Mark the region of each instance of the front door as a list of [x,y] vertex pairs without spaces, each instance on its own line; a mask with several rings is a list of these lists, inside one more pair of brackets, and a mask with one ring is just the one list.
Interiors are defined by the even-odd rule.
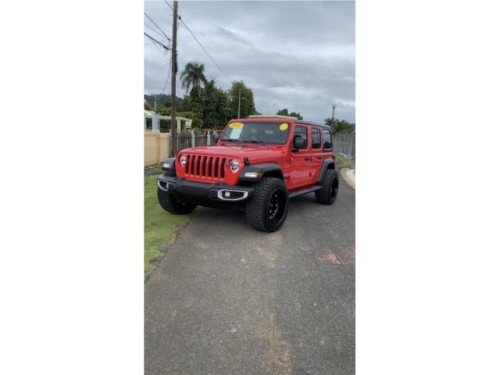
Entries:
[[310,175],[312,158],[310,148],[310,139],[308,127],[297,125],[295,128],[293,139],[297,136],[299,146],[297,151],[291,152],[291,156],[289,162],[290,177],[287,182],[287,186],[288,190],[294,190],[310,185],[311,177]]

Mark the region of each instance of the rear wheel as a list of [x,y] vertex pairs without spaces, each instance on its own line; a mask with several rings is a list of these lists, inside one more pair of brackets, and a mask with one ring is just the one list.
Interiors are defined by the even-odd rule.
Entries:
[[332,205],[335,201],[337,197],[338,193],[339,185],[339,180],[338,173],[332,169],[328,169],[322,184],[322,188],[315,192],[316,200],[319,203],[327,205]]
[[260,231],[267,232],[275,232],[282,226],[286,218],[288,209],[288,193],[285,184],[281,179],[267,177],[255,184],[254,197],[246,204],[246,220],[252,227]]
[[162,208],[169,212],[173,214],[187,214],[193,212],[197,205],[190,203],[177,200],[172,194],[159,188],[158,187],[157,192],[158,200]]

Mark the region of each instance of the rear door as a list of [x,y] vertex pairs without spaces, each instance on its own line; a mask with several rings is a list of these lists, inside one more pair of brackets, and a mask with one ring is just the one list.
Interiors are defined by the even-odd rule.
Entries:
[[311,129],[311,158],[312,156],[311,163],[310,168],[311,168],[310,172],[311,176],[310,183],[315,184],[318,180],[321,167],[323,162],[324,156],[322,149],[323,147],[322,143],[321,130],[319,127],[314,127],[314,125]]

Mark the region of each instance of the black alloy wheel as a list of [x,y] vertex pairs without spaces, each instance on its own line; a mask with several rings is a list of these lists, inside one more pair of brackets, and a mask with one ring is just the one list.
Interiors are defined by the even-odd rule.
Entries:
[[254,228],[263,232],[274,232],[280,229],[286,218],[288,210],[288,193],[283,180],[273,177],[265,177],[256,183],[252,199],[246,204],[246,221]]

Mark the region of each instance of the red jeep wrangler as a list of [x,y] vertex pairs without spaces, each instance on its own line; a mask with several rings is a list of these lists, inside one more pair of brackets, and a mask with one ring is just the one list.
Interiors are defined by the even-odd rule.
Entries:
[[276,232],[283,224],[287,215],[289,198],[308,193],[314,192],[318,203],[332,205],[337,197],[339,180],[335,167],[335,158],[332,147],[332,136],[329,126],[314,124],[293,118],[280,116],[251,116],[245,119],[231,120],[221,135],[216,145],[190,148],[179,151],[175,158],[168,158],[163,165],[164,174],[158,177],[158,203],[167,211],[176,214],[189,214],[199,205],[209,207],[226,207],[234,205],[245,205],[247,222],[255,229],[266,232]]

